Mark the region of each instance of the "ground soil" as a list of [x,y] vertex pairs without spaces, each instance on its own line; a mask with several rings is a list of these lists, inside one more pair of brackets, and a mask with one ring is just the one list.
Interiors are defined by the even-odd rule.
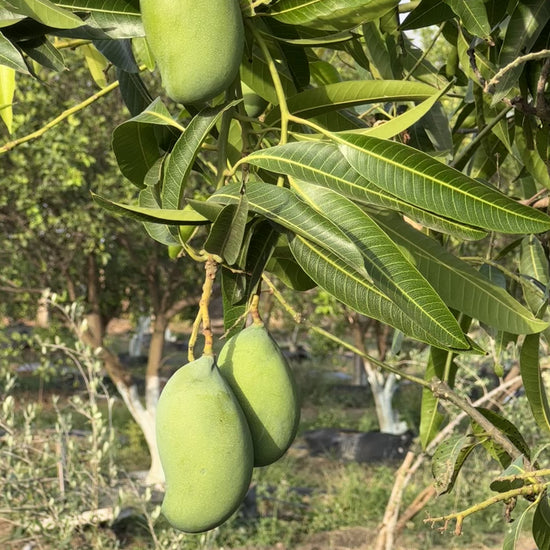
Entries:
[[[290,547],[281,543],[267,547],[239,547],[231,550],[373,550],[374,541],[376,537],[376,533],[362,527],[353,527],[340,530],[320,533],[307,537],[305,541],[297,546]],[[495,542],[486,544],[482,543],[466,546],[460,541],[460,537],[453,537],[448,534],[442,536],[446,541],[440,545],[430,545],[431,550],[501,550],[503,545]],[[427,547],[424,542],[406,539],[397,540],[393,550],[423,550]],[[530,536],[519,540],[516,545],[516,550],[537,550]]]

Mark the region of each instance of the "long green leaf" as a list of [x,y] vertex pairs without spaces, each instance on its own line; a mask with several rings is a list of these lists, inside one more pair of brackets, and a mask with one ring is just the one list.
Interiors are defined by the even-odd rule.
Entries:
[[[325,248],[350,265],[355,267],[365,278],[369,277],[363,266],[363,256],[357,247],[342,230],[337,227],[333,222],[317,212],[301,200],[291,190],[261,182],[249,182],[246,187],[249,210],[279,224],[290,231],[301,235]],[[240,195],[240,184],[230,184],[215,193],[208,202],[212,201],[225,204],[238,202]]]
[[148,207],[124,204],[111,201],[92,192],[92,197],[96,203],[114,214],[121,215],[141,221],[145,221],[157,223],[164,223],[172,225],[199,225],[209,223],[209,220],[195,211],[190,209],[166,209],[158,207]]
[[[148,221],[143,221],[143,225],[150,237],[159,242],[168,246],[177,245],[181,245],[180,239],[171,231],[171,227],[163,223],[152,222]],[[156,186],[149,186],[139,192],[139,203],[140,207],[153,209],[157,208],[160,209],[160,200],[156,191]]]
[[[339,110],[365,104],[396,101],[423,101],[430,98],[439,91],[431,86],[420,82],[412,82],[397,80],[376,81],[372,80],[356,80],[333,83],[309,89],[288,98],[287,106],[290,112],[303,118],[310,118],[329,111]],[[280,109],[274,109],[266,118],[266,124],[272,124],[280,119]]]
[[519,518],[515,518],[514,521],[508,524],[506,535],[503,541],[503,545],[502,550],[516,550],[518,541],[523,534],[523,529],[525,521],[528,516],[532,511],[532,508],[537,504],[534,502],[529,505],[521,514]]
[[289,144],[256,151],[246,158],[249,163],[277,173],[290,175],[304,181],[328,187],[355,201],[401,212],[429,228],[454,235],[462,239],[473,240],[483,238],[487,233],[441,217],[409,204],[398,197],[389,194],[359,175],[348,163],[337,146],[329,143],[315,142],[295,142]]
[[445,346],[453,348],[468,347],[462,331],[454,317],[431,286],[403,254],[394,243],[367,214],[348,199],[334,191],[320,186],[293,180],[292,188],[304,201],[326,217],[334,220],[355,243],[364,257],[366,269],[376,286],[391,299],[410,317]]
[[432,285],[448,306],[497,329],[515,334],[526,334],[538,332],[546,328],[548,324],[534,317],[529,311],[502,288],[492,283],[471,266],[445,250],[438,242],[414,229],[397,216],[389,214],[372,214],[373,218],[395,242],[401,245],[413,256],[416,267]]
[[392,142],[372,137],[349,134],[339,134],[346,144],[341,146],[341,150],[348,161],[358,173],[385,191],[419,207],[466,224],[504,233],[537,233],[550,230],[550,217],[534,209],[518,203],[495,189],[470,178],[457,170],[437,161],[427,154],[397,142]]
[[385,295],[360,274],[356,269],[342,261],[338,256],[301,236],[297,235],[289,241],[291,250],[296,260],[308,276],[320,286],[340,301],[359,313],[381,321],[400,330],[405,334],[423,342],[430,343],[437,347],[441,347],[441,343],[410,318]]
[[83,20],[69,11],[59,7],[54,3],[47,0],[23,0],[10,4],[10,8],[17,13],[23,14],[50,27],[60,29],[71,29],[79,27],[85,24]]
[[550,548],[550,504],[548,494],[543,494],[540,499],[536,508],[533,519],[532,531],[534,540],[538,548],[542,550]]
[[22,55],[16,47],[0,32],[0,65],[3,65],[20,72],[27,74],[29,74],[27,66]]
[[238,259],[244,237],[248,212],[248,207],[246,195],[242,195],[238,203],[229,204],[225,206],[216,219],[211,228],[210,233],[204,245],[204,249],[208,252],[220,256],[230,265],[234,264]]
[[156,98],[144,111],[129,120],[122,123],[114,129],[112,137],[112,147],[120,169],[123,175],[139,188],[143,188],[146,175],[162,154],[159,145],[159,127],[165,127],[167,132],[173,133],[174,137],[179,135],[181,131],[160,99]]
[[294,25],[310,26],[320,30],[343,30],[352,28],[362,23],[377,19],[385,13],[397,6],[400,0],[280,0],[273,5],[268,14],[282,22]]
[[56,0],[57,5],[74,11],[97,12],[111,14],[127,14],[140,16],[139,1],[135,0],[103,0],[99,2],[96,0]]
[[167,160],[161,196],[162,206],[166,208],[182,208],[183,194],[187,180],[202,144],[217,121],[223,113],[234,106],[235,102],[218,107],[204,109],[195,115],[174,146]]
[[535,420],[541,429],[546,432],[550,432],[550,407],[543,379],[541,375],[539,361],[539,342],[540,338],[538,334],[532,334],[525,337],[520,354],[520,370],[526,395]]
[[439,24],[452,18],[454,14],[448,4],[443,0],[422,0],[419,5],[412,10],[399,27],[403,30],[411,30]]
[[490,39],[491,27],[488,18],[486,8],[483,0],[445,0],[456,15],[460,18],[461,22],[467,31],[474,36],[486,39]]
[[[433,394],[429,389],[423,388],[422,393],[420,426],[419,435],[424,450],[438,433],[445,417],[439,410],[440,399]],[[457,353],[436,348],[432,348],[429,355],[424,376],[424,379],[429,382],[435,377],[446,382],[452,389],[454,386],[455,378],[458,367],[454,360]],[[460,325],[466,333],[471,323],[471,319],[466,316],[460,316]]]
[[411,127],[427,115],[441,97],[446,94],[451,85],[450,83],[449,87],[435,93],[429,98],[398,116],[374,127],[363,130],[359,130],[353,133],[360,133],[367,135],[384,139],[388,139],[397,135]]
[[[516,2],[508,23],[502,46],[500,50],[499,66],[503,67],[515,62],[524,53],[529,53],[546,24],[550,19],[550,3],[546,0],[524,0]],[[520,63],[504,74],[496,85],[493,95],[493,106],[510,92],[518,87],[518,80],[526,64]]]
[[452,490],[459,472],[468,457],[477,444],[470,436],[454,435],[442,442],[437,448],[432,457],[432,473],[435,479],[435,487],[440,495],[447,493]]

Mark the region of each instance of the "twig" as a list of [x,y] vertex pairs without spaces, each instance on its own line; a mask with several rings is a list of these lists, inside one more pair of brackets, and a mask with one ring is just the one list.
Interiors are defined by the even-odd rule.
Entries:
[[445,530],[448,523],[454,520],[456,521],[455,534],[460,535],[462,531],[462,525],[465,518],[500,502],[505,502],[520,496],[535,496],[543,494],[550,484],[550,482],[527,485],[520,488],[507,491],[498,494],[459,512],[452,513],[447,515],[433,518],[428,518],[423,521],[426,523],[431,523],[432,527],[437,522],[444,522],[443,530]]
[[[482,428],[493,441],[502,447],[504,451],[510,455],[514,459],[523,454],[522,451],[492,423],[484,416],[470,403],[456,394],[448,385],[447,383],[434,377],[431,384],[431,390],[434,396],[444,399],[455,405],[465,412],[469,417],[482,427]],[[528,469],[532,466],[525,457],[525,464]]]
[[115,81],[109,85],[86,99],[80,103],[66,110],[36,131],[9,142],[0,147],[0,154],[5,153],[24,143],[25,143],[40,137],[48,131],[72,115],[82,110],[88,106],[114,90],[119,86],[119,81]]
[[404,490],[406,486],[407,473],[415,456],[415,453],[409,451],[405,457],[403,462],[396,473],[392,490],[385,512],[382,524],[379,528],[379,533],[376,540],[375,550],[392,550],[394,543],[395,528],[399,514],[399,510]]
[[488,81],[484,85],[484,91],[487,93],[493,93],[495,87],[506,73],[516,68],[526,62],[550,57],[550,50],[546,49],[537,52],[533,52],[519,57],[501,69]]

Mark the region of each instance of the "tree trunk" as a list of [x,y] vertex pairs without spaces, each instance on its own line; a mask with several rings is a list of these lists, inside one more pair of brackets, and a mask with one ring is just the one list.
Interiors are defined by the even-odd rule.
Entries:
[[394,374],[386,375],[373,366],[365,359],[364,367],[374,400],[377,417],[379,424],[380,431],[385,433],[400,434],[407,430],[406,422],[400,421],[392,403],[394,394],[397,389],[397,380]]
[[49,309],[48,305],[49,299],[50,289],[44,289],[41,293],[40,297],[38,301],[36,316],[36,326],[42,328],[47,328],[49,325]]

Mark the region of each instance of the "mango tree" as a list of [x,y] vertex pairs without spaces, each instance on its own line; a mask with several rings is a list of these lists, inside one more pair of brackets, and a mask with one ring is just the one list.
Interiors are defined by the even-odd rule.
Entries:
[[[437,408],[445,400],[462,409],[471,419],[469,432],[444,441],[435,452],[433,465],[438,493],[449,492],[471,450],[481,443],[504,471],[491,485],[496,494],[476,507],[433,520],[456,520],[458,533],[466,516],[492,504],[526,496],[530,504],[510,531],[506,544],[513,548],[525,516],[534,513],[533,534],[538,545],[546,548],[550,535],[546,469],[534,459],[518,428],[500,413],[472,405],[453,390],[457,373],[456,356],[485,353],[477,327],[484,327],[496,347],[508,342],[521,347],[520,366],[524,388],[542,435],[550,432],[548,404],[539,364],[539,349],[549,333],[546,315],[548,272],[545,235],[550,228],[547,206],[550,108],[548,104],[550,6],[546,0],[523,0],[508,3],[491,0],[424,0],[402,4],[397,0],[312,0],[240,1],[239,25],[234,26],[234,8],[212,15],[203,2],[188,3],[194,17],[184,17],[173,3],[157,3],[161,16],[150,27],[134,0],[40,2],[11,0],[2,11],[2,118],[10,127],[15,78],[30,78],[37,64],[56,69],[64,46],[82,48],[93,70],[101,53],[114,67],[114,80],[103,89],[118,86],[131,117],[113,129],[112,146],[126,186],[133,185],[134,199],[123,203],[111,196],[94,194],[95,203],[112,212],[142,221],[152,239],[168,247],[178,247],[187,262],[202,262],[209,266],[189,352],[192,361],[202,321],[206,356],[211,353],[208,280],[221,281],[227,336],[242,330],[248,315],[259,316],[258,297],[277,277],[297,293],[317,286],[359,314],[376,320],[431,349],[423,378],[355,349],[377,367],[423,387],[420,439],[427,448],[447,421]],[[446,59],[433,60],[415,44],[415,31],[435,27],[432,44],[446,43]],[[147,87],[140,73],[153,69],[156,56],[165,87]],[[242,90],[251,90],[263,100],[264,110],[247,111]],[[198,93],[180,95],[179,71],[198,85]],[[183,31],[198,38],[185,43],[174,64],[171,56]],[[229,52],[232,79],[219,75],[221,54]],[[484,248],[484,254],[471,257],[472,243]],[[215,87],[205,77],[210,71],[216,72]],[[211,23],[218,33],[204,38]]]

